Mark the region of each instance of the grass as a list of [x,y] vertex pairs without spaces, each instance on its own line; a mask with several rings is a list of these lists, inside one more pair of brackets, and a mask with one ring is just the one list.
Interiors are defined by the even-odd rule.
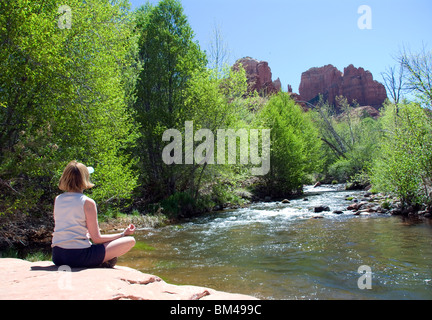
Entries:
[[25,254],[20,253],[17,249],[10,248],[5,251],[1,252],[0,253],[0,258],[10,258],[21,259],[32,262],[43,261],[51,261],[52,257],[50,253],[48,253],[41,251],[30,252]]

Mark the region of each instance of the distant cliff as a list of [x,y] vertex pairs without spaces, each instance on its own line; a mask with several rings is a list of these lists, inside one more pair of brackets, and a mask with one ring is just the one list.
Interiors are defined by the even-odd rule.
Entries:
[[384,85],[374,80],[371,72],[367,71],[362,68],[355,68],[352,64],[345,68],[343,73],[332,65],[328,65],[318,68],[312,68],[302,74],[299,90],[299,94],[302,100],[314,103],[318,100],[319,94],[322,94],[325,100],[334,105],[336,101],[337,96],[345,96],[350,104],[355,100],[361,106],[371,106],[377,109],[381,107],[387,97],[386,89]]
[[[383,104],[387,97],[387,93],[384,85],[379,82],[374,80],[371,72],[361,68],[356,68],[352,64],[345,68],[343,73],[331,64],[317,68],[312,68],[302,73],[299,93],[293,93],[292,87],[288,84],[288,91],[294,99],[306,109],[308,108],[304,101],[314,104],[318,101],[320,93],[323,96],[324,100],[333,105],[336,105],[336,97],[341,96],[346,97],[349,103],[357,102],[361,106],[369,106],[378,110]],[[250,57],[246,57],[236,61],[232,69],[236,70],[241,64],[245,70],[247,78],[249,92],[257,91],[263,97],[281,91],[281,82],[279,78],[273,81],[271,69],[266,61],[259,61]]]
[[248,91],[251,92],[257,91],[261,96],[267,96],[273,93],[278,93],[281,89],[281,82],[279,78],[274,81],[272,79],[272,73],[267,61],[259,61],[250,57],[247,57],[237,60],[232,69],[237,69],[241,64],[245,70],[247,78],[248,86]]

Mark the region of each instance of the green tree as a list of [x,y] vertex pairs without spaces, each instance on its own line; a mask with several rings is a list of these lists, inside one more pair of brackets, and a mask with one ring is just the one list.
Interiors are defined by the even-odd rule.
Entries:
[[[142,183],[141,196],[145,196],[147,202],[162,202],[164,209],[175,216],[193,214],[200,210],[202,203],[210,199],[213,187],[236,166],[213,164],[209,157],[216,154],[217,146],[210,150],[203,150],[204,161],[196,161],[196,148],[211,137],[203,136],[201,141],[193,140],[186,151],[186,121],[193,135],[202,128],[215,134],[218,129],[235,128],[247,125],[239,120],[244,117],[247,110],[242,98],[246,91],[246,77],[243,68],[237,72],[228,69],[221,73],[219,65],[217,70],[206,69],[207,61],[205,53],[201,51],[179,1],[171,0],[162,0],[155,6],[148,4],[138,9],[135,18],[136,24],[135,31],[138,37],[137,65],[140,69],[135,91],[136,99],[133,105],[136,121],[140,129],[140,138],[135,152],[140,156],[139,168]],[[163,161],[163,150],[177,140],[181,150],[177,151],[182,160],[178,163],[168,164]],[[171,136],[169,141],[163,141],[163,135],[168,131],[175,131],[177,136]]]
[[138,144],[137,151],[140,156],[140,166],[141,178],[150,196],[154,196],[156,201],[172,194],[177,190],[178,184],[175,166],[167,166],[162,161],[162,151],[164,146],[162,139],[163,132],[169,129],[181,129],[184,125],[185,118],[185,111],[186,92],[189,82],[197,72],[203,71],[206,63],[205,56],[201,51],[199,46],[193,39],[194,35],[179,1],[171,0],[164,0],[159,2],[157,6],[146,5],[138,9],[136,13],[136,25],[135,30],[138,34],[138,61],[141,67],[136,86],[136,100],[133,106],[136,113],[136,120],[140,127],[141,137]]
[[341,115],[336,113],[334,107],[329,106],[327,103],[320,102],[313,113],[315,122],[319,129],[326,157],[324,165],[324,180],[345,182],[360,176],[367,178],[359,185],[368,184],[367,173],[370,167],[377,148],[377,141],[381,138],[380,122],[370,116],[366,111],[362,112],[362,108],[355,104],[354,106],[349,105],[346,98],[342,97],[337,97],[338,107],[342,111]]
[[403,104],[399,103],[397,106],[391,103],[387,103],[383,112],[382,121],[384,136],[379,144],[380,150],[379,155],[374,162],[372,170],[372,181],[374,186],[377,190],[393,194],[399,197],[404,205],[418,205],[424,203],[431,205],[432,179],[432,122],[429,113],[419,105],[415,103]]
[[[221,78],[217,70],[206,69],[195,73],[188,83],[185,93],[184,109],[178,121],[183,123],[184,128],[179,128],[179,134],[185,132],[183,137],[175,138],[185,149],[180,151],[182,159],[180,163],[170,164],[173,168],[171,174],[177,185],[174,192],[161,202],[165,212],[174,216],[186,216],[196,214],[207,210],[224,200],[229,186],[223,185],[229,177],[230,185],[235,184],[236,174],[240,165],[236,164],[218,163],[217,153],[219,142],[217,138],[218,129],[230,129],[234,131],[240,128],[248,127],[246,123],[241,120],[246,112],[242,97],[246,92],[247,87],[244,69],[237,71],[230,70],[225,72],[225,77]],[[166,143],[166,148],[174,142]],[[201,131],[206,133],[199,137]],[[186,130],[190,132],[186,138]],[[188,128],[186,129],[186,120]],[[168,166],[165,162],[163,165]]]
[[271,163],[270,172],[264,177],[265,181],[265,185],[268,193],[280,197],[288,196],[294,193],[301,192],[303,184],[307,181],[307,175],[317,171],[321,165],[321,154],[320,149],[321,143],[318,132],[311,119],[311,114],[303,111],[287,93],[280,93],[271,97],[269,101],[259,112],[257,119],[261,126],[267,128],[271,128]]
[[125,148],[134,143],[135,136],[130,115],[126,109],[125,85],[122,75],[129,64],[126,58],[130,34],[128,2],[124,0],[114,1],[91,0],[87,1],[71,0],[67,3],[71,13],[70,28],[60,28],[59,21],[65,13],[59,9],[65,2],[53,0],[39,1],[17,0],[5,0],[0,3],[0,100],[3,106],[0,111],[0,183],[2,202],[1,212],[40,212],[41,204],[51,206],[54,194],[58,192],[56,185],[64,166],[71,160],[76,159],[94,167],[96,171],[92,178],[97,186],[92,191],[93,197],[102,205],[114,200],[129,196],[136,182],[130,166],[131,160]]

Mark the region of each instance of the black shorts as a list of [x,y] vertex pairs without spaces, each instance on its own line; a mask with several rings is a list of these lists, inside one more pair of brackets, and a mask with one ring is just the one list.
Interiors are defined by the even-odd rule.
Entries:
[[52,248],[52,259],[54,264],[58,266],[66,265],[72,268],[87,268],[98,267],[103,261],[105,257],[105,246],[102,244],[92,244],[91,247],[83,249],[66,249],[56,246]]

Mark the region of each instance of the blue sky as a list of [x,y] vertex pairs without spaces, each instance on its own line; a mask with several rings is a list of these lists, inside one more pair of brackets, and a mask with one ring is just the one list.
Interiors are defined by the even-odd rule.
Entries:
[[[382,82],[381,72],[396,63],[393,58],[404,46],[415,52],[420,50],[424,44],[428,49],[432,49],[432,0],[426,0],[296,0],[181,0],[184,11],[202,49],[208,49],[214,25],[218,26],[228,47],[231,65],[239,58],[247,56],[268,62],[273,74],[273,79],[281,78],[283,91],[287,91],[287,85],[291,84],[294,92],[298,92],[302,72],[312,67],[320,67],[331,63],[343,72],[343,68],[350,64],[371,71],[375,80]],[[359,29],[358,21],[365,13],[357,13],[360,5],[366,5],[371,8],[372,29]],[[130,0],[133,9],[147,2],[147,0]],[[159,0],[149,0],[153,4],[157,4]]]

